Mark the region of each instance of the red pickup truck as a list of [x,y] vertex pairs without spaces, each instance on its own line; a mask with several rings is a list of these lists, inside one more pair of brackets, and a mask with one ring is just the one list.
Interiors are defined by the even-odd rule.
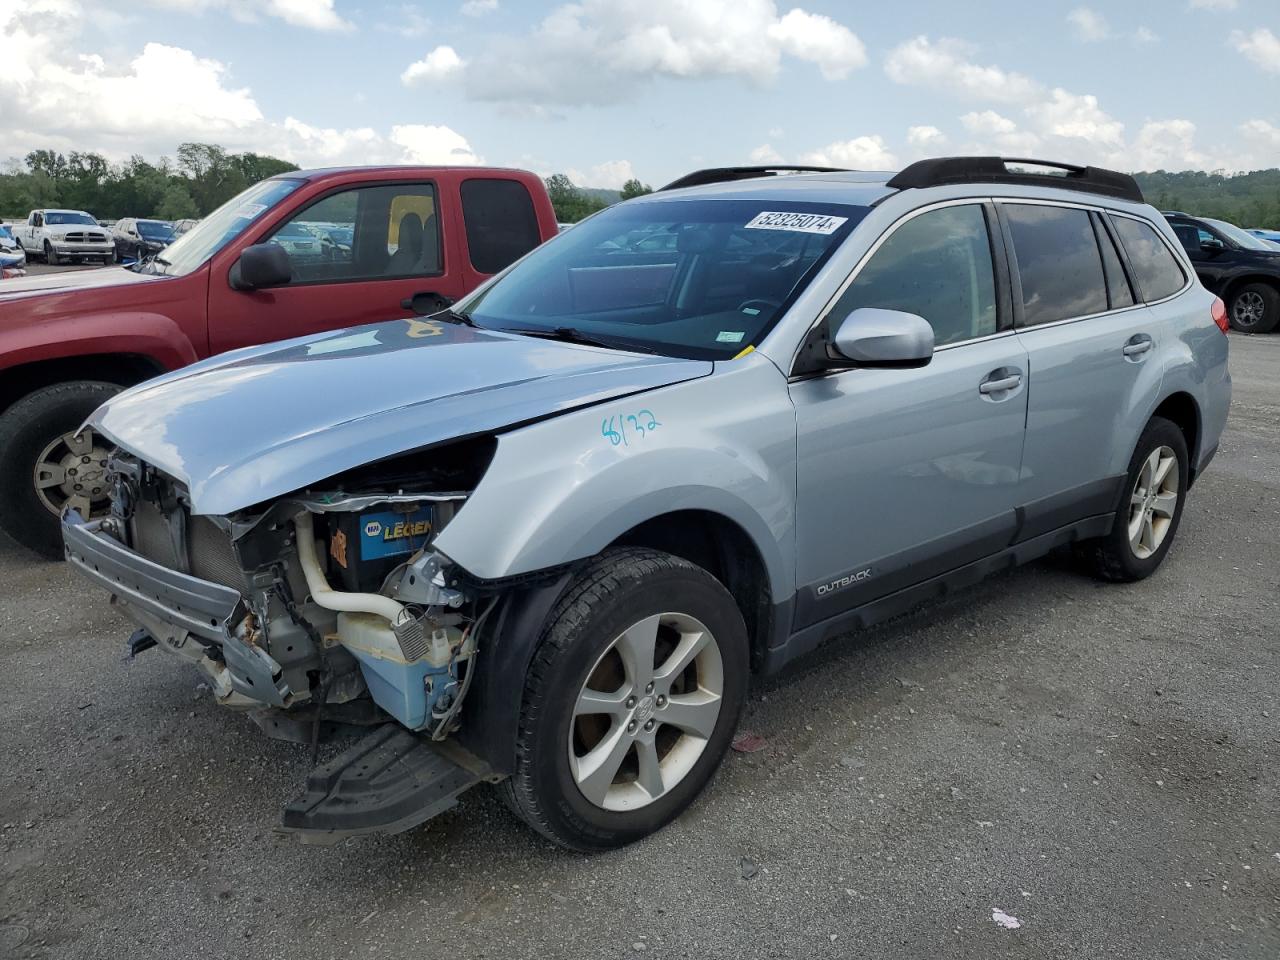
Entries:
[[316,332],[438,311],[558,231],[554,212],[541,179],[525,171],[468,167],[365,167],[292,172],[259,182],[218,209],[153,258],[134,268],[112,268],[8,280],[0,285],[0,528],[24,545],[52,557],[61,555],[58,515],[69,504],[87,516],[106,508],[105,443],[88,431],[76,432],[91,411],[120,388],[227,350]]

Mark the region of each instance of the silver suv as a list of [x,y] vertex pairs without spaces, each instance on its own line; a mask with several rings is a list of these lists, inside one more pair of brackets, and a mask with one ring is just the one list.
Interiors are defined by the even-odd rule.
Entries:
[[1064,545],[1102,579],[1135,582],[1153,573],[1171,547],[1189,489],[1216,452],[1231,396],[1224,305],[1200,286],[1173,233],[1129,177],[1104,170],[989,158],[925,160],[896,174],[739,167],[701,172],[594,216],[534,251],[448,311],[231,353],[123,392],[90,419],[114,443],[112,516],[98,521],[64,516],[66,557],[138,622],[131,653],[156,645],[200,668],[223,705],[248,712],[270,735],[313,744],[335,732],[365,732],[352,748],[312,772],[302,795],[284,808],[283,827],[317,841],[406,829],[429,818],[478,781],[498,782],[514,811],[555,842],[585,851],[619,846],[662,827],[695,800],[729,747],[752,673],[769,673],[830,638]]

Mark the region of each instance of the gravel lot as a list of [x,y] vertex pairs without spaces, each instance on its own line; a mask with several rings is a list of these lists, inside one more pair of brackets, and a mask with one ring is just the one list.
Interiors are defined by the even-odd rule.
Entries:
[[[55,958],[309,957],[731,957],[1276,959],[1280,954],[1280,601],[1280,336],[1232,339],[1236,396],[1229,433],[1214,466],[1193,492],[1174,551],[1157,577],[1135,587],[1104,586],[1078,575],[1060,558],[1035,564],[896,622],[835,644],[753,692],[743,726],[767,738],[762,752],[732,755],[704,798],[672,828],[624,851],[591,859],[559,852],[524,829],[486,789],[470,792],[456,810],[407,835],[328,848],[305,847],[272,832],[280,805],[299,789],[308,765],[304,749],[265,740],[248,720],[216,708],[191,671],[157,651],[122,663],[127,624],[65,569],[0,545],[0,761],[0,956]],[[993,923],[993,907],[1019,919],[1019,930]]]

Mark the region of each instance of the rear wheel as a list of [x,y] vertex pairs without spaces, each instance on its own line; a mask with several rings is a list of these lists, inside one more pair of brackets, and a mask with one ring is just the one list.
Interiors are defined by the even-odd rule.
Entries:
[[1273,287],[1263,283],[1256,283],[1243,286],[1233,294],[1229,311],[1230,323],[1233,328],[1241,332],[1261,334],[1271,332],[1280,322],[1280,291]]
[[90,413],[121,388],[114,384],[86,381],[51,385],[27,395],[0,414],[0,527],[18,542],[52,559],[62,556],[59,516],[65,507],[76,508],[86,519],[104,514],[110,502],[105,476],[110,444],[90,430],[76,432]]
[[663,827],[690,805],[712,776],[729,745],[747,691],[748,643],[742,616],[727,590],[704,570],[678,558],[651,550],[626,549],[606,552],[578,576],[551,614],[527,675],[514,776],[502,785],[510,806],[535,829],[562,846],[587,851],[620,847]]
[[1076,551],[1099,579],[1124,582],[1144,579],[1158,568],[1171,546],[1179,524],[1189,481],[1189,457],[1184,435],[1175,423],[1156,416],[1147,425],[1131,459],[1122,500],[1117,510],[1111,531],[1104,537],[1080,544]]

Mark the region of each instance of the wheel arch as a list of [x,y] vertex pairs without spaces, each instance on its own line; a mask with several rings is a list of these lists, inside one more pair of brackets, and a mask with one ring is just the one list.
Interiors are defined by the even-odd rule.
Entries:
[[1241,287],[1256,283],[1267,285],[1280,294],[1280,279],[1273,275],[1253,273],[1247,273],[1242,275],[1230,278],[1222,289],[1222,297],[1229,310],[1231,300]]
[[1200,452],[1199,446],[1202,429],[1202,417],[1199,405],[1191,394],[1184,391],[1178,391],[1167,396],[1159,403],[1153,412],[1152,417],[1161,417],[1174,423],[1181,431],[1186,441],[1189,459],[1189,474],[1191,482],[1195,482]]
[[100,381],[127,387],[141,382],[165,371],[165,367],[152,357],[141,353],[88,353],[33,361],[5,368],[0,373],[0,413],[18,400],[39,389],[59,383],[81,380]]

